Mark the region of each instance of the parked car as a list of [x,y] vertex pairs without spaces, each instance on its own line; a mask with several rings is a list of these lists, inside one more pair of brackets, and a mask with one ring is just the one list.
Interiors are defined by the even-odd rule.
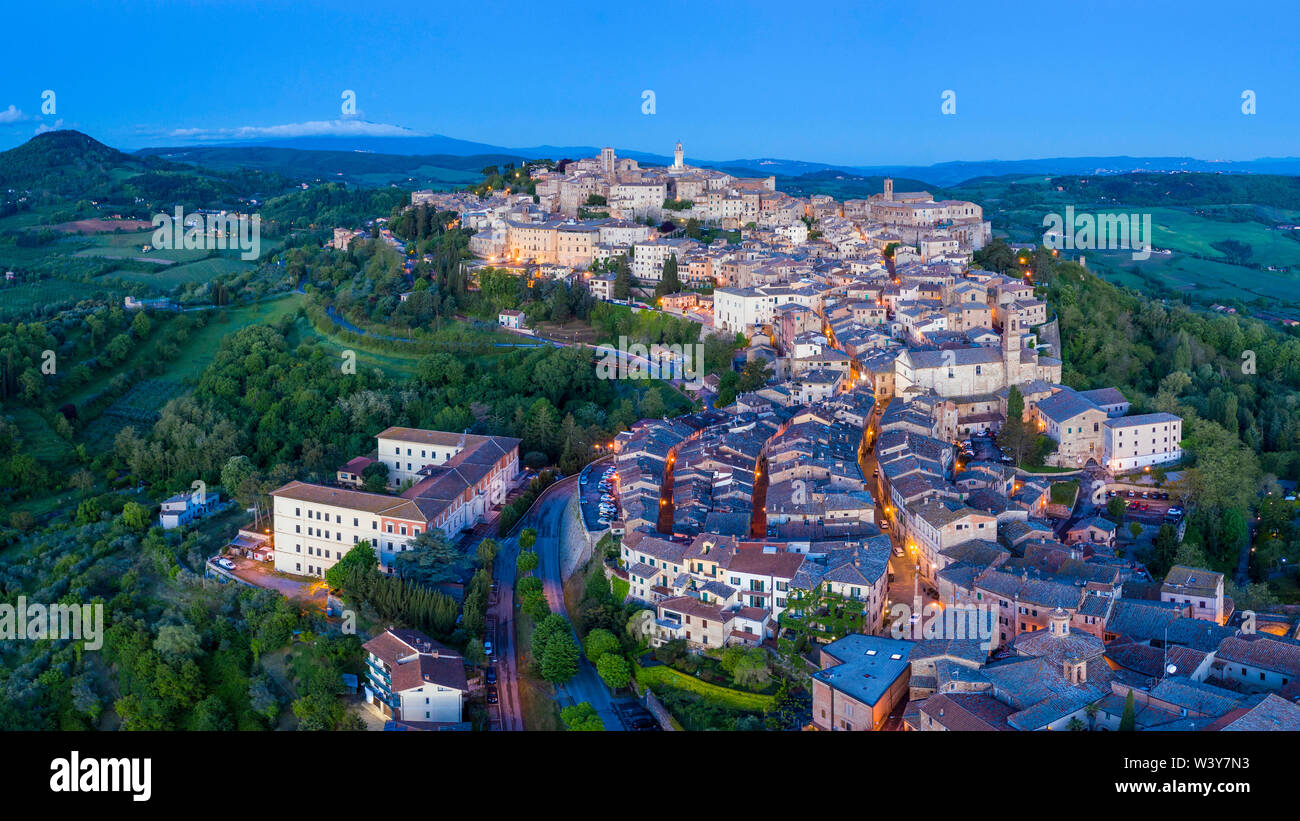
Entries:
[[485,676],[487,684],[495,684],[497,681],[497,673],[494,666],[485,667]]
[[493,643],[489,640],[484,642],[483,646],[485,655],[490,656],[493,654]]
[[499,699],[497,688],[494,686],[487,686],[486,697],[487,703],[492,704],[498,703]]
[[901,546],[895,546],[893,549],[893,554],[897,557],[902,557],[905,555],[903,550]]
[[235,564],[229,560],[224,558],[216,558],[214,562],[217,565],[227,570],[231,570],[235,569]]
[[890,530],[890,525],[888,520],[883,520],[880,525],[881,529],[886,530]]

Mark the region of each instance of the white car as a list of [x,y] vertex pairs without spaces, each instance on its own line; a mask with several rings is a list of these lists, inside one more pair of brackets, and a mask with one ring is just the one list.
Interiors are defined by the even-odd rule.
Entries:
[[224,558],[215,558],[214,563],[218,566],[227,570],[231,570],[235,569],[235,564],[229,560]]
[[490,656],[493,654],[493,645],[491,641],[485,641],[483,646],[485,655]]

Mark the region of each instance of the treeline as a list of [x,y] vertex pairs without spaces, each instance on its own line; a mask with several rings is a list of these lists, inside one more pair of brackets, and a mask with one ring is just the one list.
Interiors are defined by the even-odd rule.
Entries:
[[499,518],[498,533],[503,536],[510,532],[544,490],[556,481],[554,473],[550,471],[544,471],[532,479],[523,493],[513,501],[503,507]]
[[1061,176],[1050,179],[1049,188],[1054,189],[1059,186],[1066,198],[1076,203],[1076,207],[1084,205],[1104,207],[1118,205],[1159,207],[1164,206],[1249,203],[1293,209],[1300,200],[1300,177],[1262,174],[1217,174],[1196,172],[1170,174],[1146,173],[1088,176]]
[[388,214],[396,207],[410,203],[410,192],[392,188],[365,189],[350,188],[339,183],[327,183],[297,190],[268,200],[258,209],[265,223],[270,223],[280,228],[306,228],[314,226],[340,227],[358,229],[365,227],[378,214]]
[[382,618],[406,623],[439,640],[448,641],[455,631],[460,608],[451,596],[415,582],[378,572],[375,552],[368,543],[361,543],[349,551],[342,560],[327,571],[327,580],[372,607]]
[[[1115,386],[1133,403],[1132,413],[1164,411],[1181,416],[1187,464],[1179,483],[1192,511],[1184,542],[1193,552],[1184,560],[1231,572],[1251,535],[1247,523],[1266,491],[1281,495],[1277,479],[1300,479],[1300,340],[1292,331],[1282,332],[1262,322],[1236,315],[1204,314],[1179,303],[1165,304],[1099,279],[1075,263],[1035,254],[1034,261],[1051,260],[1035,267],[1035,279],[1047,283],[1047,299],[1058,313],[1063,348],[1063,382],[1081,390]],[[1300,542],[1294,541],[1252,553],[1252,577],[1263,578],[1268,562],[1286,555],[1300,560]]]

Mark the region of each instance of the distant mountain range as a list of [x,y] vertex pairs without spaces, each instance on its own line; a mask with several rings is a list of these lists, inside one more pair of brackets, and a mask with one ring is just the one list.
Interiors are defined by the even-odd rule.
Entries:
[[[751,176],[797,177],[827,171],[857,176],[886,176],[912,178],[937,187],[948,187],[977,178],[1020,174],[1033,175],[1094,175],[1139,172],[1175,172],[1182,171],[1300,175],[1300,158],[1264,158],[1246,161],[1210,161],[1187,157],[1076,157],[1011,160],[954,161],[925,166],[907,165],[853,166],[774,158],[710,160],[690,156],[688,147],[689,164]],[[263,147],[328,152],[360,152],[409,157],[417,154],[428,165],[469,170],[474,164],[450,164],[448,157],[483,158],[479,166],[520,159],[575,159],[598,155],[600,146],[561,146],[545,145],[513,148],[437,135],[402,137],[305,137],[206,144],[175,148],[147,148],[135,153],[160,154],[176,161],[180,152],[191,152],[190,161],[202,162],[196,158],[216,156],[214,151]],[[615,147],[618,154],[651,165],[671,164],[671,156]],[[224,159],[233,159],[233,153],[224,153]]]

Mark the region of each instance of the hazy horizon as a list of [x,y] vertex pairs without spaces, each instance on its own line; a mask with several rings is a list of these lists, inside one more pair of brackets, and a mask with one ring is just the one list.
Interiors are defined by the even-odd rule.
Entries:
[[[1226,39],[1220,29],[1195,25],[1197,7],[1222,14],[1207,2],[1180,3],[1176,12],[1106,2],[1087,12],[1057,5],[1034,9],[1032,18],[1014,3],[931,4],[920,18],[895,9],[836,4],[801,11],[728,1],[708,8],[667,2],[629,28],[599,3],[581,3],[562,11],[525,3],[459,8],[453,16],[415,3],[385,8],[382,16],[332,2],[314,8],[242,1],[222,4],[137,2],[128,9],[54,4],[12,9],[13,29],[37,34],[15,39],[10,68],[0,83],[0,148],[16,146],[43,128],[75,128],[123,149],[198,144],[239,137],[440,135],[506,147],[608,145],[663,154],[682,139],[690,156],[715,160],[770,157],[848,166],[911,165],[1002,159],[1129,156],[1234,161],[1293,156],[1300,123],[1300,94],[1287,79],[1300,73],[1300,57],[1292,41],[1300,11],[1249,3],[1235,5],[1232,26],[1251,35]],[[63,57],[70,53],[95,54],[95,70]],[[54,40],[39,35],[53,15],[61,21]],[[42,112],[44,90],[57,93],[53,112]],[[1242,113],[1245,91],[1254,92],[1255,114]],[[654,114],[643,114],[644,91],[654,91]],[[343,92],[354,91],[355,109],[343,112]],[[548,61],[546,53],[558,49],[572,59]]]

